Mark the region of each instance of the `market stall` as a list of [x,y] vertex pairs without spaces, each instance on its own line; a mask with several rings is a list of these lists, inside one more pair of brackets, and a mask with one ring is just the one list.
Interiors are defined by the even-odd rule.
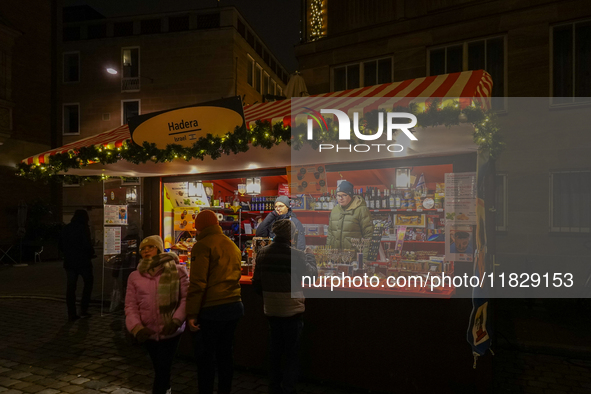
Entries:
[[[254,235],[259,221],[269,213],[276,196],[286,193],[292,198],[292,208],[304,226],[307,245],[316,253],[323,275],[332,276],[345,270],[354,277],[353,262],[357,258],[356,272],[380,277],[436,274],[462,275],[473,270],[470,251],[475,249],[477,240],[475,206],[445,205],[459,198],[445,184],[469,184],[471,200],[476,198],[478,149],[495,150],[494,129],[485,117],[492,81],[484,70],[430,77],[314,96],[324,108],[356,109],[364,99],[381,99],[381,108],[419,110],[419,126],[412,131],[417,141],[405,141],[399,155],[385,149],[361,155],[358,151],[318,150],[314,144],[298,143],[298,123],[306,112],[289,100],[254,105],[244,108],[245,134],[222,132],[210,142],[202,136],[195,146],[176,146],[163,149],[147,145],[133,146],[127,125],[26,159],[20,170],[34,177],[46,171],[62,172],[66,163],[70,164],[68,175],[131,176],[145,178],[152,209],[145,213],[144,231],[161,234],[167,246],[186,262],[195,234],[192,227],[193,216],[203,209],[212,209],[220,215],[223,230],[244,250],[243,297],[246,313],[237,332],[236,361],[239,365],[263,369],[265,364],[266,329],[261,300],[253,294],[249,280]],[[471,307],[468,290],[440,285],[436,290],[407,285],[384,288],[338,289],[310,288],[307,304],[303,367],[306,377],[374,390],[420,390],[440,388],[443,381],[457,388],[490,377],[490,364],[485,363],[478,375],[472,373],[472,359],[463,336]],[[369,244],[338,254],[326,245],[329,212],[335,207],[335,190],[340,180],[349,180],[368,207],[376,229]],[[305,175],[316,179],[305,184],[293,172],[295,167],[303,168]],[[468,246],[454,245],[467,234]],[[431,300],[406,299],[425,296],[444,299]],[[368,250],[360,260],[357,254],[367,246]],[[398,184],[398,172],[406,179]],[[285,143],[291,133],[291,147]],[[360,112],[378,109],[370,106]],[[467,224],[456,223],[468,217]]]

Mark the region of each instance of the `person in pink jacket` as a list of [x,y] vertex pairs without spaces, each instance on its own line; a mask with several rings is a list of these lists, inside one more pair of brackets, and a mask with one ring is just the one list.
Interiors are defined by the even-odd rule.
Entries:
[[140,244],[141,260],[136,270],[129,276],[125,303],[126,325],[128,331],[133,334],[139,343],[144,343],[152,361],[155,373],[152,394],[163,394],[170,393],[170,378],[172,365],[181,334],[185,328],[185,304],[189,282],[186,268],[180,265],[177,255],[173,253],[163,253],[163,241],[158,235],[146,237]]

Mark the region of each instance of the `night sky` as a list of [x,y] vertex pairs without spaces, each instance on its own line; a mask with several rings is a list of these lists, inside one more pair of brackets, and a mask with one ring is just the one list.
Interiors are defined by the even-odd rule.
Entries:
[[86,4],[92,7],[107,17],[113,17],[133,15],[151,14],[210,8],[221,6],[235,6],[255,31],[277,58],[287,69],[291,73],[297,69],[297,61],[294,54],[294,45],[299,43],[300,33],[300,0],[223,0],[219,1],[213,0],[117,0],[64,0],[64,6]]

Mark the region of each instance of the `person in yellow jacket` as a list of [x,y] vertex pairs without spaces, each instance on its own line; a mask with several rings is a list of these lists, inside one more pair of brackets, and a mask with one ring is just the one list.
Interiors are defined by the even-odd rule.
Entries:
[[195,221],[197,236],[196,242],[191,251],[190,281],[186,303],[186,312],[188,325],[193,334],[198,370],[198,386],[200,394],[212,394],[214,390],[215,371],[218,371],[218,394],[230,393],[233,374],[233,342],[235,329],[240,318],[244,313],[241,297],[240,279],[241,275],[241,252],[234,242],[224,235],[214,212],[206,210],[198,214]]

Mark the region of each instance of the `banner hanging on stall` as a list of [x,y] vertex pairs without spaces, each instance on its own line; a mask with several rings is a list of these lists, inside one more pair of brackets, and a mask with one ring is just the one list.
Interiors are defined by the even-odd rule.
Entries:
[[166,149],[167,145],[175,144],[190,148],[200,138],[209,135],[223,135],[233,131],[238,127],[245,127],[245,121],[241,97],[237,97],[228,98],[176,109],[157,112],[130,118],[128,122],[132,141],[136,144],[141,146],[144,142],[153,143],[160,149]]
[[[475,236],[476,241],[474,257],[473,275],[482,278],[489,273],[493,272],[491,259],[491,255],[487,253],[487,238],[485,196],[492,194],[487,189],[487,179],[494,175],[493,165],[488,151],[479,151],[477,159],[477,195],[476,206],[477,220]],[[472,294],[472,302],[473,308],[470,317],[470,321],[467,333],[467,339],[472,348],[474,359],[474,368],[478,357],[484,355],[491,345],[491,333],[490,329],[491,325],[488,315],[488,306],[492,290],[489,282],[483,280],[481,286],[473,287]]]

